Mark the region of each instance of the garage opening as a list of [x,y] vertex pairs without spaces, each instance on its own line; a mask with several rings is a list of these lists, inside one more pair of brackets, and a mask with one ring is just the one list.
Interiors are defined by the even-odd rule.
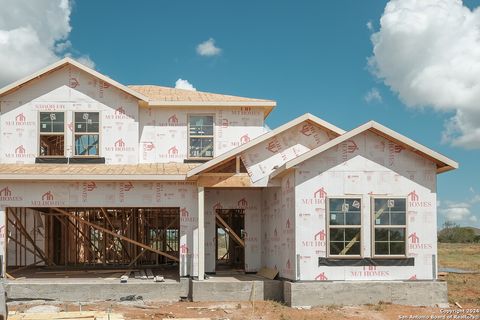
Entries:
[[96,277],[100,274],[109,277],[113,272],[117,276],[125,274],[135,278],[152,277],[160,274],[165,277],[178,277],[178,268],[180,240],[180,210],[177,206],[167,208],[10,208],[6,209],[7,228],[6,232],[7,248],[7,272],[14,277],[34,277],[63,276],[72,274]]

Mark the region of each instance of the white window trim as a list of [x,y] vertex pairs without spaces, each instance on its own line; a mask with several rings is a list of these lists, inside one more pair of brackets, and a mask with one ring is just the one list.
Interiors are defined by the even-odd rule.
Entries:
[[[38,140],[37,157],[40,158],[62,158],[66,157],[67,144],[66,125],[66,118],[67,112],[65,111],[38,111],[37,118],[38,127],[37,132]],[[56,135],[60,136],[63,134],[52,132],[41,132],[41,119],[40,117],[41,113],[63,113],[64,117],[64,126],[63,130],[64,144],[64,154],[62,155],[42,155],[40,154],[41,144],[41,136],[44,135]]]
[[[73,126],[72,135],[72,158],[100,158],[102,153],[101,150],[102,140],[102,136],[101,132],[102,130],[102,120],[101,122],[102,116],[102,112],[99,110],[73,110],[72,113],[72,122]],[[98,143],[98,155],[78,155],[76,154],[75,145],[75,137],[77,134],[80,135],[82,134],[87,135],[93,135],[97,134],[99,136]],[[99,115],[99,128],[98,133],[85,132],[77,133],[76,131],[75,118],[75,114],[77,113],[98,113]]]
[[[364,239],[363,234],[363,196],[339,195],[341,196],[333,196],[325,198],[326,204],[325,203],[326,211],[326,234],[327,238],[326,245],[326,258],[345,259],[363,259],[364,257],[363,243]],[[360,225],[352,225],[351,228],[360,228],[360,255],[334,255],[330,254],[330,207],[329,202],[330,204],[330,199],[360,199]],[[337,228],[342,228],[348,227],[343,225],[341,226],[335,226],[334,228],[339,227]]]
[[[206,160],[215,158],[215,145],[216,141],[215,134],[216,125],[215,118],[216,115],[213,113],[190,113],[192,114],[187,114],[187,159],[190,160]],[[192,117],[193,116],[212,116],[213,134],[210,136],[211,135],[201,136],[191,136],[190,133],[190,117]],[[213,140],[212,144],[213,151],[212,149],[213,154],[212,157],[194,157],[190,156],[190,142],[191,138],[209,138],[211,137]]]
[[[371,256],[374,258],[382,258],[386,259],[395,258],[404,258],[408,257],[408,219],[407,215],[408,209],[407,205],[408,203],[408,196],[371,196],[371,226],[372,224],[371,231]],[[405,228],[405,255],[375,255],[375,231],[376,227],[375,220],[375,199],[401,199],[405,200],[405,225],[379,225],[378,228]]]

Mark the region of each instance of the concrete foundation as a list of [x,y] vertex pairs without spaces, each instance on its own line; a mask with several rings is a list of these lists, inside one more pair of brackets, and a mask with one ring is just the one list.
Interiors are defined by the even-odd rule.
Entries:
[[191,287],[191,297],[192,301],[240,301],[263,300],[268,300],[283,301],[283,282],[279,280],[270,280],[255,276],[222,276],[220,277],[212,277],[203,281],[192,280]]
[[108,280],[71,280],[54,279],[37,281],[31,279],[23,281],[19,280],[11,281],[7,283],[6,287],[8,298],[14,300],[23,300],[27,299],[38,300],[77,301],[119,300],[130,295],[140,296],[145,300],[168,301],[177,301],[182,297],[187,297],[189,290],[189,278],[183,278],[178,281],[167,281],[162,283],[148,282],[141,280],[131,280],[127,283],[121,283],[117,280],[108,281]]
[[333,282],[294,282],[284,281],[284,298],[288,306],[295,307],[314,306],[337,305],[351,305],[374,304],[381,302],[385,302],[403,305],[424,306],[432,306],[446,304],[448,303],[447,287],[447,282],[397,281],[376,281],[354,282],[345,281]]
[[141,296],[144,300],[165,301],[173,302],[185,298],[189,298],[193,301],[234,301],[273,300],[283,302],[292,307],[320,306],[331,305],[351,305],[374,304],[381,302],[385,302],[403,305],[426,306],[443,305],[448,303],[447,288],[447,282],[409,281],[359,281],[355,282],[341,281],[295,282],[265,279],[257,276],[244,275],[242,276],[231,276],[211,277],[205,281],[192,280],[188,278],[182,278],[178,281],[170,280],[160,283],[150,281],[130,279],[128,283],[122,285],[118,280],[92,279],[31,279],[8,281],[6,288],[9,299],[16,300],[34,299],[63,301],[82,302],[104,300],[119,300],[130,295]]

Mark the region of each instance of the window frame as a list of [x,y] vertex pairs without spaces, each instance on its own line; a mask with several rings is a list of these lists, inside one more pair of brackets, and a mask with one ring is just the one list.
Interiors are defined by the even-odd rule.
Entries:
[[[371,231],[371,256],[374,258],[383,259],[400,258],[404,258],[408,257],[408,219],[407,215],[408,209],[408,196],[371,196],[371,226],[372,224]],[[405,225],[378,225],[378,228],[405,228],[405,237],[404,241],[405,247],[405,254],[385,255],[386,254],[380,255],[375,254],[375,231],[377,227],[375,223],[375,199],[394,199],[392,200],[400,199],[405,200]]]
[[[65,111],[38,111],[37,117],[38,121],[38,127],[37,132],[38,140],[38,148],[37,150],[38,154],[38,158],[62,158],[66,157],[67,144],[66,133],[66,118],[67,112]],[[56,136],[63,136],[64,139],[63,144],[64,144],[63,149],[63,155],[42,155],[40,154],[41,144],[41,136],[43,135]],[[47,132],[41,132],[41,113],[62,113],[64,118],[63,125],[63,133]]]
[[[101,132],[102,124],[101,118],[102,112],[99,110],[72,110],[72,123],[73,127],[72,134],[72,158],[101,158],[101,152],[102,136]],[[98,155],[76,155],[76,141],[75,139],[76,135],[98,135]],[[76,132],[75,117],[76,113],[98,113],[99,117],[98,122],[99,127],[98,132],[84,132],[78,133]]]
[[[363,240],[363,204],[363,196],[345,195],[343,196],[333,196],[325,198],[326,204],[325,203],[326,211],[326,258],[345,259],[364,259]],[[330,227],[331,229],[330,220],[330,199],[351,199],[360,200],[360,225],[334,225],[333,229],[334,228],[344,228],[342,229],[351,228],[360,228],[360,239],[359,243],[360,247],[360,254],[356,255],[338,255],[330,254]]]
[[[213,113],[190,113],[188,114],[187,115],[187,159],[190,160],[209,160],[215,158],[215,129],[216,125],[215,118],[215,114]],[[207,135],[201,136],[193,135],[193,137],[190,133],[190,118],[196,116],[211,116],[212,118],[212,124],[213,128],[212,135]],[[190,151],[191,138],[212,138],[212,157],[195,157],[191,156]]]

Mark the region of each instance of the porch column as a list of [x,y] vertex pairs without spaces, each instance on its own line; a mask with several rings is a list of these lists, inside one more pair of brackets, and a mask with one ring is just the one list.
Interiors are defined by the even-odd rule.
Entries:
[[204,220],[205,222],[204,215],[204,187],[198,187],[198,261],[198,280],[204,280],[205,266],[205,227]]

